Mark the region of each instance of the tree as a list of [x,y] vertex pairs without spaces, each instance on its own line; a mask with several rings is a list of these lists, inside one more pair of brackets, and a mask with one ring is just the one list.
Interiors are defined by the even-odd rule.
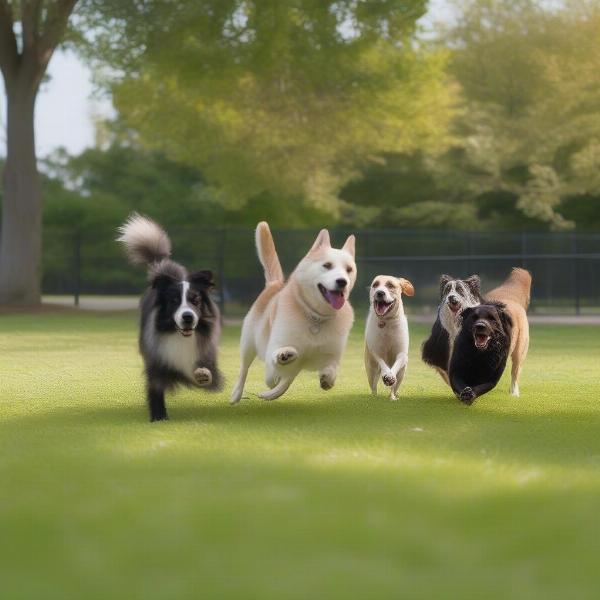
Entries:
[[34,110],[37,93],[53,53],[65,31],[68,19],[77,0],[24,0],[19,3],[15,0],[0,0],[0,64],[6,92],[7,105],[6,160],[3,173],[3,204],[0,252],[0,303],[37,304],[40,299],[40,273],[42,210],[41,186],[37,168],[34,129]]
[[469,0],[462,3],[457,24],[448,38],[453,51],[451,70],[460,84],[464,95],[464,109],[456,122],[460,149],[465,157],[463,175],[472,194],[498,193],[515,199],[517,207],[524,216],[544,223],[552,229],[569,229],[575,224],[565,218],[560,209],[564,198],[580,195],[590,198],[600,195],[599,160],[600,114],[598,110],[600,93],[600,48],[597,43],[600,27],[600,7],[585,0],[572,0],[554,8],[535,0]]
[[444,146],[453,93],[444,75],[446,53],[430,51],[416,40],[416,23],[427,7],[424,0],[399,0],[360,2],[353,0],[291,0],[204,0],[177,3],[157,1],[149,4],[143,23],[134,17],[136,3],[120,2],[118,18],[113,6],[98,1],[94,21],[87,26],[95,32],[93,54],[113,67],[106,78],[122,120],[138,134],[140,143],[163,150],[171,157],[199,168],[228,210],[239,209],[269,195],[281,204],[304,202],[337,220],[345,209],[337,193],[354,174],[357,166],[383,153],[412,149],[437,150]]

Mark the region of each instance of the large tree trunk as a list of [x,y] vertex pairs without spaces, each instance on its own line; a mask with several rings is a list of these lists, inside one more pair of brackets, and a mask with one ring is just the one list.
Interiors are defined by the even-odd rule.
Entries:
[[34,110],[37,86],[20,78],[11,85],[7,85],[7,154],[3,177],[3,200],[2,223],[0,246],[0,303],[21,304],[39,304],[41,297],[41,261],[42,207],[41,184],[37,168],[34,131]]

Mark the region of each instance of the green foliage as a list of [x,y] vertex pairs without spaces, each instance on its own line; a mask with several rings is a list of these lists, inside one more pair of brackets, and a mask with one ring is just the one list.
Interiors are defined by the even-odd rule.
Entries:
[[476,185],[479,191],[505,191],[518,197],[517,207],[524,215],[557,229],[571,228],[575,223],[564,218],[559,206],[565,197],[574,195],[597,196],[600,192],[598,140],[600,136],[600,49],[597,42],[600,25],[600,11],[587,2],[570,2],[566,8],[552,10],[535,0],[487,0],[462,3],[461,18],[448,39],[454,47],[452,69],[463,90],[465,109],[457,121],[460,143],[471,167],[480,173]]
[[135,13],[135,2],[84,3],[87,26],[93,28],[95,56],[105,59],[119,75],[108,82],[122,120],[136,132],[142,145],[163,150],[170,158],[200,169],[227,210],[241,209],[252,199],[270,197],[282,204],[302,202],[336,220],[344,207],[337,197],[340,189],[371,156],[388,152],[437,150],[445,143],[454,90],[443,73],[448,53],[425,48],[415,40],[416,21],[425,11],[424,0],[376,2],[294,0],[290,3],[268,0],[215,2],[210,0],[173,3],[156,1],[145,7],[143,20]]

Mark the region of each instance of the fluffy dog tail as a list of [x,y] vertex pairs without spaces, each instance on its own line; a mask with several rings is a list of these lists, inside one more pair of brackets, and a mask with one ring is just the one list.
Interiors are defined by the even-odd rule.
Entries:
[[256,229],[255,238],[258,256],[261,263],[264,269],[266,284],[285,281],[282,269],[275,247],[272,235],[268,223],[263,221],[258,224]]
[[171,251],[171,243],[165,231],[157,224],[149,218],[133,213],[127,220],[118,230],[120,235],[116,240],[124,244],[127,255],[132,264],[142,264],[150,266],[170,257]]
[[527,270],[520,268],[513,268],[507,279],[498,287],[486,294],[486,299],[495,300],[502,302],[512,301],[517,303],[527,310],[529,305],[532,281],[532,276]]

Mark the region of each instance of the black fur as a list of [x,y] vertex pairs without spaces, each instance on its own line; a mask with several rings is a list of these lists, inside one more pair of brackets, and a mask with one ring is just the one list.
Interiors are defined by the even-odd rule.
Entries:
[[442,326],[438,316],[432,327],[430,337],[422,344],[422,358],[424,362],[447,372],[449,360],[449,337],[448,333]]
[[[496,386],[505,368],[509,352],[512,326],[512,321],[503,304],[499,303],[487,303],[471,308],[465,308],[462,312],[462,327],[455,340],[454,348],[449,367],[449,377],[453,391],[462,402],[469,405],[478,397],[488,392]],[[489,338],[486,349],[478,349],[475,344],[474,337],[477,323]]]
[[215,335],[218,331],[220,315],[217,307],[210,296],[210,291],[214,284],[212,273],[208,271],[201,271],[188,275],[183,267],[171,261],[163,261],[153,272],[149,286],[141,301],[141,321],[139,343],[140,351],[144,360],[147,385],[147,400],[151,421],[163,420],[168,418],[165,402],[165,392],[175,390],[178,385],[194,387],[195,383],[173,365],[166,365],[161,358],[160,343],[167,336],[181,336],[174,320],[174,315],[180,305],[183,281],[189,281],[188,301],[192,309],[198,316],[198,322],[195,328],[195,341],[199,357],[195,366],[209,369],[212,375],[212,383],[202,388],[209,390],[221,390],[223,383],[222,375],[218,368]]
[[[436,320],[433,325],[430,336],[422,345],[422,361],[447,373],[450,356],[450,338],[448,332],[442,324],[440,317],[440,311],[444,304],[445,298],[447,293],[446,286],[453,281],[462,282],[468,289],[475,299],[480,302],[482,301],[481,291],[480,287],[481,283],[478,275],[473,275],[463,280],[458,280],[449,275],[442,275],[440,278],[440,304],[438,308]],[[456,292],[460,295],[460,291]]]

